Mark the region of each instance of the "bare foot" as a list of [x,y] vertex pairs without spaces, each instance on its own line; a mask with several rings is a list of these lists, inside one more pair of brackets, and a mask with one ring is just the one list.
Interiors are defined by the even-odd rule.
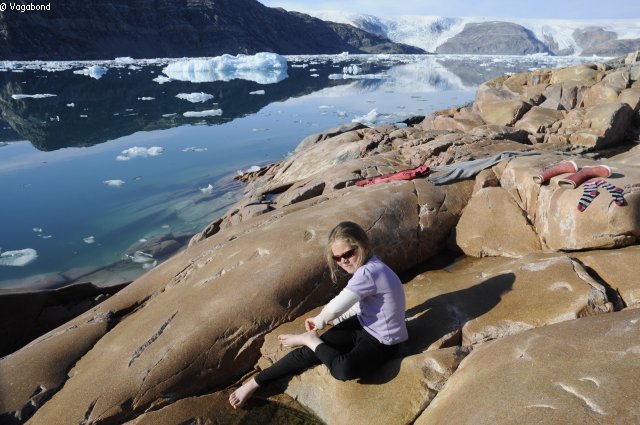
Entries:
[[318,336],[315,331],[309,331],[304,333],[298,334],[289,334],[279,335],[278,339],[283,346],[287,347],[291,347],[306,346],[315,351],[315,349],[322,341]]
[[249,399],[254,392],[260,387],[253,378],[247,382],[234,391],[229,397],[229,401],[232,407],[236,409],[243,406],[247,399]]

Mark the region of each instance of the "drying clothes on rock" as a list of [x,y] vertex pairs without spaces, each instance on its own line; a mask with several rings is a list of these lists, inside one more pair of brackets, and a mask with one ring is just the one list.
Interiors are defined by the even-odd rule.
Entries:
[[561,187],[574,189],[588,179],[598,177],[605,178],[611,176],[612,171],[608,166],[602,165],[595,165],[593,166],[585,166],[577,172],[569,175],[558,181],[558,185]]
[[519,156],[534,155],[540,155],[540,152],[524,151],[505,151],[490,157],[474,160],[456,163],[448,165],[435,167],[431,167],[431,171],[447,171],[447,172],[437,176],[427,178],[427,181],[435,185],[439,185],[473,177],[483,170],[507,159]]
[[543,171],[533,177],[533,180],[538,184],[543,184],[549,181],[551,178],[560,174],[569,173],[575,173],[579,170],[577,164],[573,161],[562,161],[554,166],[543,170]]
[[603,180],[589,180],[583,187],[583,193],[576,208],[581,212],[585,211],[593,200],[599,195],[599,188],[604,188],[610,193],[613,198],[616,205],[621,206],[625,205],[625,200],[622,194],[624,189],[615,186],[608,182]]
[[355,185],[360,187],[365,186],[370,184],[374,184],[392,181],[403,180],[411,180],[420,177],[428,175],[431,171],[429,167],[425,166],[420,166],[413,169],[404,170],[396,173],[392,173],[375,177],[365,179],[356,181]]

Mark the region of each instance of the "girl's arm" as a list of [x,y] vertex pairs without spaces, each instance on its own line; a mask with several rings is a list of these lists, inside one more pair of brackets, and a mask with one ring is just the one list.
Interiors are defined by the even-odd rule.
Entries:
[[[360,299],[360,297],[350,290],[345,288],[325,306],[322,310],[316,317],[312,319],[316,329],[323,329],[328,322],[338,318],[353,307]],[[347,319],[344,316],[340,321]]]

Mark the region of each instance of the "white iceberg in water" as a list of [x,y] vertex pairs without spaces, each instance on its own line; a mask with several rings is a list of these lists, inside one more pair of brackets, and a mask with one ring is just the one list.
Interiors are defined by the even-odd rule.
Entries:
[[210,58],[183,60],[171,63],[163,69],[163,73],[171,79],[183,81],[198,82],[229,81],[235,79],[249,80],[261,84],[267,84],[276,83],[287,78],[287,63],[284,57],[274,53],[267,53],[263,52],[251,56],[241,54],[234,56],[226,54],[221,56]]
[[119,179],[116,179],[112,180],[107,180],[102,182],[111,187],[118,187],[122,186],[125,182],[125,181]]
[[19,267],[28,265],[37,259],[38,255],[36,250],[29,248],[25,249],[12,251],[7,251],[0,254],[0,266],[15,266]]
[[208,186],[204,188],[199,188],[200,191],[204,194],[209,195],[213,193],[214,187],[210,184],[208,184]]
[[163,153],[164,149],[161,147],[149,147],[151,148],[137,147],[137,146],[122,151],[120,155],[116,157],[117,160],[124,161],[130,160],[137,157],[157,156]]
[[95,238],[94,236],[91,236],[83,238],[83,241],[88,244],[91,244],[95,243]]
[[249,94],[254,95],[264,95],[266,93],[265,90],[257,90],[255,91],[249,92]]
[[214,116],[218,116],[222,115],[222,110],[220,109],[212,109],[214,110],[196,111],[190,111],[183,113],[184,118],[185,117],[203,117]]
[[186,100],[192,103],[202,103],[207,101],[213,98],[214,97],[213,95],[202,92],[198,93],[191,93],[189,94],[185,93],[181,93],[175,96],[180,99]]
[[135,263],[139,263],[141,264],[146,263],[150,263],[154,262],[154,258],[152,255],[139,250],[132,255],[126,255],[125,253],[125,257]]
[[358,122],[368,126],[373,126],[378,118],[379,114],[376,109],[374,109],[370,111],[370,112],[363,116],[354,118],[351,122]]
[[164,83],[172,81],[172,79],[161,75],[151,80],[156,82],[159,84],[164,84]]
[[20,94],[14,94],[10,97],[17,100],[27,98],[37,98],[37,99],[57,96],[58,95],[52,94],[36,94],[32,95]]
[[104,67],[98,65],[94,65],[85,69],[73,71],[74,74],[85,75],[95,79],[99,79],[104,75],[107,73],[107,69]]

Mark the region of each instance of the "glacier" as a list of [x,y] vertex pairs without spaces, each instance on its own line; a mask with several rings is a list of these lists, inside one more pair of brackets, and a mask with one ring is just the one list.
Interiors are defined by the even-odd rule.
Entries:
[[640,38],[640,22],[636,19],[582,20],[508,18],[486,17],[450,17],[413,15],[389,17],[380,17],[372,15],[340,12],[334,11],[307,12],[317,18],[334,22],[352,25],[356,27],[390,39],[394,42],[407,44],[419,47],[429,52],[433,52],[442,44],[462,31],[467,23],[499,22],[509,22],[520,25],[531,31],[539,41],[546,42],[550,38],[556,43],[558,51],[565,50],[572,51],[574,56],[582,54],[582,49],[573,38],[573,31],[590,27],[599,27],[606,31],[616,32],[618,39],[633,39]]

